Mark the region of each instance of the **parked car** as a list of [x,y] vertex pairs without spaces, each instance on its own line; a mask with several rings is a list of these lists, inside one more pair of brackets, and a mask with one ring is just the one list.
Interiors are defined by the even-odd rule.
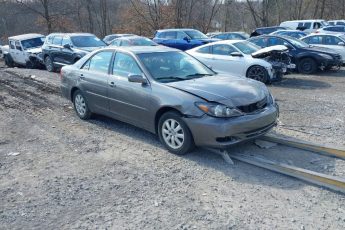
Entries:
[[151,39],[144,37],[133,35],[135,36],[129,36],[117,38],[110,42],[112,43],[108,44],[111,46],[155,46],[159,45],[151,40]]
[[285,21],[280,24],[280,26],[286,27],[290,29],[303,31],[307,33],[311,33],[316,31],[316,30],[329,25],[327,21],[320,19],[311,19],[309,20],[299,20]]
[[221,33],[211,36],[211,38],[215,38],[223,40],[245,40],[250,37],[248,36],[246,36],[244,32],[224,32],[226,33]]
[[313,47],[306,43],[300,40],[291,37],[279,35],[263,35],[255,38],[250,38],[249,41],[252,42],[261,47],[267,47],[277,45],[283,45],[289,48],[289,53],[292,58],[292,62],[297,65],[297,69],[300,73],[309,74],[315,73],[319,69],[328,69],[342,64],[342,60],[340,54],[330,49],[318,47]]
[[339,53],[342,57],[342,61],[344,65],[345,63],[345,35],[343,34],[317,34],[315,35],[310,35],[303,38],[301,40],[311,45],[320,47],[324,47],[332,49]]
[[44,35],[38,34],[24,34],[22,35],[14,36],[8,38],[9,42],[9,48],[8,52],[4,52],[5,64],[10,67],[19,66],[24,66],[28,68],[34,68],[39,67],[43,64],[42,55],[41,57],[42,51],[41,46],[42,46],[45,38]]
[[67,65],[73,64],[84,56],[92,51],[107,46],[104,42],[92,34],[84,33],[55,33],[48,35],[42,47],[44,61],[46,68],[49,72],[54,72],[58,68]]
[[308,35],[308,34],[302,31],[298,30],[280,30],[270,33],[272,35],[283,35],[288,36],[299,39]]
[[[259,55],[262,56],[265,54],[265,59],[257,58],[253,57],[252,54],[260,50],[261,48],[247,41],[235,40],[226,40],[204,45],[187,51],[187,53],[191,55],[218,72],[228,73],[229,74],[240,77],[245,77],[260,81],[264,83],[268,83],[280,79],[287,70],[288,66],[283,62],[281,57],[267,57],[275,53],[283,53],[287,51],[286,46],[272,47]],[[273,68],[272,64],[276,65]]]
[[255,29],[251,34],[250,37],[261,36],[259,35],[269,34],[275,31],[280,30],[286,30],[287,28],[279,26],[274,26],[272,27],[263,27]]
[[103,38],[103,40],[108,46],[114,39],[122,37],[132,36],[135,34],[110,34],[112,35],[108,35]]
[[216,148],[225,148],[236,143],[259,137],[268,131],[276,124],[278,115],[278,107],[265,85],[257,81],[217,74],[196,59],[181,51],[162,46],[142,47],[110,47],[96,51],[86,56],[73,65],[63,67],[61,71],[61,87],[64,97],[72,101],[77,115],[82,119],[87,119],[94,113],[102,114],[134,125],[156,134],[168,150],[176,154],[186,154],[196,146],[200,146]]
[[4,59],[5,54],[8,54],[9,52],[9,45],[2,45],[4,46],[0,46],[0,58]]
[[330,20],[332,21],[328,21],[329,25],[334,26],[339,25],[341,25],[345,26],[345,20]]
[[328,26],[317,30],[315,33],[333,34],[338,34],[340,33],[345,34],[345,26]]
[[170,47],[175,48],[182,50],[186,50],[205,44],[212,42],[219,41],[219,39],[210,38],[201,32],[197,30],[191,29],[166,29],[164,30],[160,30],[156,31],[155,36],[153,39],[153,41],[159,44]]

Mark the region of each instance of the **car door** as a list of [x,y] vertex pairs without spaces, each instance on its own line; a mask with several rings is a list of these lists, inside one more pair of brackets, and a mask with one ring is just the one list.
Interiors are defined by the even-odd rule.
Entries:
[[330,35],[325,35],[323,36],[322,45],[325,47],[330,48],[334,50],[339,53],[342,57],[343,63],[345,60],[345,45],[344,47],[345,42],[336,36]]
[[17,63],[24,65],[26,64],[26,56],[24,51],[23,50],[23,46],[22,48],[21,42],[17,41],[15,41],[15,48],[14,53],[15,51],[15,57],[14,61]]
[[18,57],[17,59],[17,57],[19,52],[18,51],[17,49],[16,51],[16,46],[15,41],[10,41],[9,52],[13,61],[16,62],[17,62]]
[[129,82],[128,80],[128,76],[133,75],[144,75],[135,58],[129,54],[120,52],[117,52],[113,63],[112,74],[109,78],[109,104],[110,112],[114,116],[121,120],[143,128],[150,128],[150,117],[149,104],[151,96],[151,89],[150,84],[144,84]]
[[53,37],[52,43],[48,45],[49,52],[51,57],[53,60],[54,64],[62,65],[66,65],[65,64],[63,60],[62,49],[62,36],[58,35],[57,35]]
[[218,71],[232,74],[236,76],[243,76],[243,72],[245,67],[243,57],[231,56],[231,53],[235,52],[239,52],[237,50],[230,45],[226,44],[217,44],[215,45],[211,45],[212,53],[212,66],[215,71]]
[[93,112],[103,113],[104,114],[108,113],[109,109],[108,90],[109,70],[113,54],[113,51],[102,51],[93,55],[82,67],[78,73],[79,83],[80,87],[85,94],[88,104],[90,108]]
[[168,32],[163,32],[160,37],[157,41],[158,43],[168,47],[177,48],[176,39],[177,34],[176,31],[166,31]]
[[[61,62],[64,64],[71,65],[69,64],[74,64],[74,52],[72,48],[73,46],[71,41],[69,37],[68,36],[64,36],[62,40],[61,49]],[[68,45],[71,46],[68,48],[63,46]]]

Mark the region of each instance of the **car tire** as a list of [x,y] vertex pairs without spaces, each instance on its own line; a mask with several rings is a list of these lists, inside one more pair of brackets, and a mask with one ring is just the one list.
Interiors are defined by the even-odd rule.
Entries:
[[92,114],[87,104],[85,97],[81,91],[80,90],[76,90],[73,95],[73,100],[74,108],[77,114],[82,120],[86,120],[90,118]]
[[13,68],[15,64],[14,63],[12,59],[9,55],[6,55],[5,58],[5,63],[8,67]]
[[191,151],[195,148],[193,137],[188,127],[182,119],[180,114],[176,112],[168,112],[163,114],[159,120],[158,127],[158,132],[159,138],[162,144],[172,153],[178,155],[184,155]]
[[35,67],[34,63],[30,62],[32,61],[27,61],[25,67],[28,69],[34,69]]
[[50,56],[46,56],[46,59],[45,57],[44,61],[47,71],[51,72],[55,72],[56,71],[56,67],[55,69],[54,64],[52,58]]
[[269,75],[267,69],[262,66],[256,65],[252,66],[247,70],[247,72],[246,77],[252,79],[259,81],[263,83],[267,83],[269,80]]
[[306,74],[312,74],[316,72],[317,68],[317,64],[314,59],[310,58],[304,58],[300,60],[298,64],[298,69],[299,73]]

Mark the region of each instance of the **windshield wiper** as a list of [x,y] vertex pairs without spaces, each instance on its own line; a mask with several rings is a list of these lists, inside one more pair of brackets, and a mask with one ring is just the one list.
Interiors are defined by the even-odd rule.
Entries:
[[156,80],[172,80],[179,81],[188,80],[188,79],[181,77],[174,76],[170,76],[168,77],[156,78]]
[[213,74],[208,74],[194,73],[196,74],[191,74],[186,76],[186,78],[190,79],[193,78],[200,78],[206,76],[213,76]]

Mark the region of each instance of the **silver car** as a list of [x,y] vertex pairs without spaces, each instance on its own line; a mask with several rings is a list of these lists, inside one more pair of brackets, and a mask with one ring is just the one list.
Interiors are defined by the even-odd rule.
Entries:
[[177,154],[184,154],[190,151],[196,146],[219,148],[224,148],[237,143],[260,136],[270,130],[276,123],[278,115],[278,107],[265,85],[254,80],[231,77],[216,73],[194,58],[184,52],[171,48],[158,46],[145,47],[113,47],[105,48],[95,51],[84,57],[73,65],[63,67],[61,71],[61,87],[63,95],[73,102],[76,113],[82,119],[89,119],[92,113],[102,114],[134,125],[147,130],[158,135],[160,140],[170,152]]

